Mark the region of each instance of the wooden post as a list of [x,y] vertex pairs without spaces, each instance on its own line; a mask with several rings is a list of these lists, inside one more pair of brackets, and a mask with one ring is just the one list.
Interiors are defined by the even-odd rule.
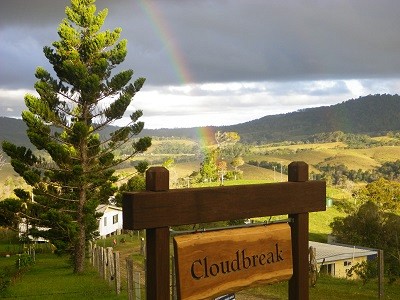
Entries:
[[115,270],[114,268],[114,273],[115,279],[114,277],[115,282],[116,294],[120,294],[121,288],[121,279],[120,262],[120,258],[119,251],[117,251],[113,253],[114,264]]
[[107,247],[106,249],[107,257],[108,275],[107,274],[109,284],[111,284],[114,279],[115,279],[115,275],[114,270],[115,270],[114,266],[113,253],[113,248],[111,247]]
[[98,259],[98,263],[97,267],[98,269],[98,273],[99,273],[101,277],[102,275],[102,268],[103,260],[102,253],[103,255],[102,247],[98,246],[100,247],[97,247]]
[[89,241],[89,261],[92,265],[93,261],[92,260],[93,258],[93,250],[92,252],[93,248],[93,244],[92,241]]
[[[170,259],[169,236],[169,227],[146,229],[146,267],[146,291],[147,299],[153,300],[170,299],[170,284],[169,263]],[[146,173],[146,190],[156,192],[169,190],[169,171],[163,167],[150,167]]]
[[384,255],[383,250],[378,250],[378,268],[379,272],[378,285],[379,283],[378,292],[378,298],[379,300],[384,299]]
[[95,244],[94,244],[91,250],[92,254],[91,253],[92,259],[92,263],[93,267],[97,267],[97,257],[96,253],[97,249],[97,245]]
[[129,300],[133,300],[134,298],[134,292],[133,273],[133,260],[130,258],[126,258],[126,262],[127,278],[127,282],[128,298]]
[[310,256],[309,265],[309,277],[310,281],[309,285],[313,287],[316,285],[317,277],[318,273],[317,272],[316,251],[316,248],[310,246],[309,249],[309,258]]
[[[292,244],[293,266],[293,275],[289,282],[289,299],[294,300],[309,300],[309,294],[308,269],[309,268],[308,261],[309,217],[309,213],[300,213],[298,214],[289,214],[289,216],[292,220],[291,226],[292,230]],[[303,162],[291,162],[288,167],[288,181],[293,182],[304,182],[308,180],[308,165]]]
[[106,248],[102,247],[102,276],[105,281],[107,278],[107,253]]

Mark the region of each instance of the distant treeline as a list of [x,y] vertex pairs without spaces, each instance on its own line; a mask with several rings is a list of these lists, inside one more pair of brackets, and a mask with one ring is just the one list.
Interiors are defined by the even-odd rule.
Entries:
[[[326,164],[328,165],[320,164],[313,166],[318,169],[321,173],[310,172],[311,179],[316,180],[326,180],[329,184],[336,185],[341,185],[349,180],[355,182],[365,182],[370,183],[380,178],[384,178],[390,180],[400,181],[400,160],[392,162],[384,162],[381,166],[371,170],[364,171],[360,169],[356,170],[352,170],[342,164],[334,165]],[[251,160],[248,164],[280,172],[281,164],[278,162],[257,161]],[[287,166],[282,165],[282,173],[287,174],[288,170]]]
[[372,170],[364,171],[360,169],[356,170],[351,170],[342,164],[338,165],[324,165],[316,166],[321,173],[315,175],[314,179],[318,180],[323,179],[328,181],[334,185],[339,185],[343,184],[348,180],[355,182],[365,182],[369,183],[374,181],[380,178],[384,178],[388,180],[399,181],[400,179],[400,160],[392,162],[385,162],[380,166]]
[[385,134],[391,139],[379,141],[375,140],[369,136],[364,134],[359,134],[345,133],[341,131],[336,131],[334,132],[317,134],[312,136],[304,142],[322,143],[333,142],[341,142],[346,143],[348,148],[359,149],[364,148],[368,148],[382,146],[391,146],[400,145],[400,132],[393,132],[391,131]]
[[[285,141],[270,143],[267,145],[270,147],[284,147],[292,145],[301,145],[317,143],[321,143],[342,142],[347,145],[346,148],[357,149],[361,149],[374,147],[387,146],[400,146],[400,132],[395,132],[391,131],[384,134],[388,139],[377,140],[370,136],[363,134],[359,134],[345,133],[341,131],[334,131],[336,132],[322,133],[313,135],[305,139],[296,141]],[[306,149],[297,149],[295,150],[278,148],[276,149],[270,149],[266,151],[265,155],[272,154],[291,154],[296,153],[302,151],[306,151]]]
[[161,143],[154,147],[154,148],[151,153],[158,154],[196,154],[200,152],[200,147],[196,144],[188,144],[176,142],[168,141]]

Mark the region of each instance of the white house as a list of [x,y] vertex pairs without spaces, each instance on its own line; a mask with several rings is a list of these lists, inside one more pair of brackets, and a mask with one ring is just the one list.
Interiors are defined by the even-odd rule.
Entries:
[[98,229],[100,237],[103,238],[107,236],[120,233],[123,227],[122,226],[123,217],[122,214],[122,209],[123,208],[108,204],[100,204],[96,209],[96,213],[100,213],[104,214],[99,218],[99,225]]
[[[116,234],[120,234],[123,227],[122,218],[122,208],[109,204],[100,204],[96,209],[96,213],[102,213],[102,215],[99,219],[98,228],[100,238],[104,238],[110,235]],[[19,225],[19,237],[22,238],[32,226],[26,223],[24,218]],[[48,241],[40,237],[38,238],[34,238],[29,235],[28,238],[33,241],[40,242],[46,242]]]

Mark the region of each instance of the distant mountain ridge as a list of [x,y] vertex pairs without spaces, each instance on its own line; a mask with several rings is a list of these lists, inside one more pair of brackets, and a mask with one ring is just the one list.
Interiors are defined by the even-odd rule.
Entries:
[[[241,137],[241,141],[249,143],[272,142],[287,140],[301,140],[316,134],[328,132],[341,131],[347,133],[377,135],[392,131],[400,131],[400,95],[371,95],[349,100],[335,105],[304,109],[294,112],[283,114],[266,116],[262,118],[239,124],[228,126],[214,126],[206,128],[211,135],[217,131],[237,131]],[[29,146],[29,141],[26,135],[26,127],[23,121],[19,119],[0,117],[0,141],[7,140],[19,145]],[[191,128],[159,129],[144,129],[140,136],[173,137],[198,139],[199,126]]]
[[349,100],[335,105],[312,108],[305,109],[290,113],[263,117],[259,119],[237,125],[227,126],[224,130],[238,132],[243,139],[248,142],[265,141],[300,140],[316,134],[328,132],[341,131],[347,133],[360,134],[377,135],[391,131],[400,131],[400,95],[383,95],[371,95]]

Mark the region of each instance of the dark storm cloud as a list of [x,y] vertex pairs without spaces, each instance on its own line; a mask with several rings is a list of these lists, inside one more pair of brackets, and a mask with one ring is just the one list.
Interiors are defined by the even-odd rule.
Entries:
[[[122,0],[109,1],[99,0],[97,4],[99,9],[106,6],[110,9],[106,26],[123,28],[123,37],[129,40],[129,53],[125,65],[135,70],[138,76],[146,76],[151,84],[180,84],[176,63],[166,42],[170,42],[181,54],[181,71],[186,70],[196,82],[261,81],[270,80],[309,80],[351,78],[399,77],[400,62],[397,58],[400,41],[398,30],[400,26],[400,5],[395,1],[360,0],[356,1],[269,1],[262,0],[230,1],[152,1],[142,6],[142,1]],[[0,9],[1,57],[0,86],[19,85],[14,80],[19,77],[21,86],[32,82],[32,72],[33,66],[46,64],[40,49],[57,39],[56,30],[60,21],[64,16],[64,7],[70,2],[65,0],[2,0]]]
[[[143,109],[153,128],[169,126],[191,126],[194,120],[205,125],[231,124],[250,120],[264,115],[291,111],[306,107],[332,104],[370,93],[399,93],[400,61],[397,56],[400,45],[400,6],[396,0],[337,0],[333,1],[313,0],[292,0],[284,1],[262,0],[97,0],[97,9],[109,8],[109,14],[103,29],[122,27],[122,38],[128,39],[128,55],[121,67],[134,69],[136,77],[142,76],[147,78],[145,86],[135,101],[135,107]],[[43,66],[52,71],[42,52],[43,47],[58,39],[57,27],[65,15],[64,11],[70,0],[0,0],[0,115],[19,116],[23,106],[23,96],[35,83],[34,71],[37,66]],[[160,116],[166,117],[160,122]]]

